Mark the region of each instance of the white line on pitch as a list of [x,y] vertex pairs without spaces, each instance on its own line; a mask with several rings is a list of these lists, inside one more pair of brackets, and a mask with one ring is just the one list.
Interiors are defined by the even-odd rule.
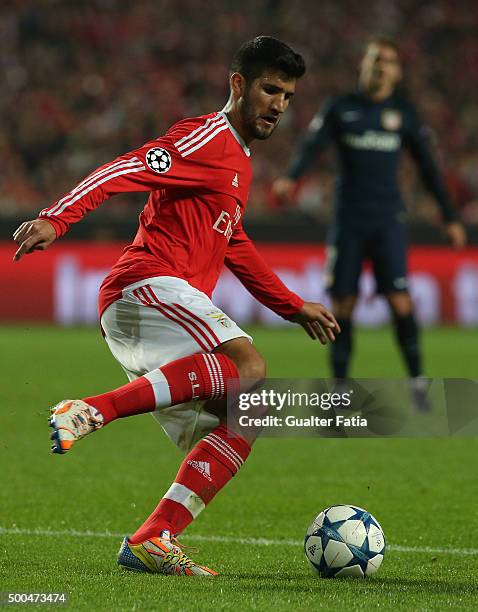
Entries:
[[[59,537],[63,536],[76,537],[124,538],[124,534],[106,531],[102,532],[91,531],[91,530],[80,531],[72,529],[58,530],[43,529],[37,528],[31,529],[19,528],[15,527],[9,528],[0,527],[0,535],[21,535]],[[264,546],[302,546],[302,540],[286,539],[246,538],[227,536],[220,536],[212,535],[208,536],[191,534],[186,538],[195,541],[214,542]],[[474,548],[439,548],[424,546],[415,547],[411,546],[393,545],[388,545],[387,550],[395,552],[420,553],[440,554],[463,555],[478,555],[478,549]]]

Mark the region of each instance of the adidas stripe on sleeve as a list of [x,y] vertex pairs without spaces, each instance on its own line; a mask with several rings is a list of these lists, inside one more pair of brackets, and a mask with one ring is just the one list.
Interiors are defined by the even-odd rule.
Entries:
[[[116,194],[130,192],[147,192],[170,187],[194,189],[207,189],[211,174],[209,170],[211,163],[210,155],[202,155],[202,149],[221,132],[229,128],[223,116],[215,115],[202,122],[200,126],[192,130],[178,140],[171,134],[149,142],[140,148],[124,155],[98,168],[51,206],[40,211],[39,217],[47,219],[54,227],[58,237],[64,234],[72,223],[79,221],[86,213],[96,208],[110,197]],[[196,153],[193,158],[189,157],[192,153]]]

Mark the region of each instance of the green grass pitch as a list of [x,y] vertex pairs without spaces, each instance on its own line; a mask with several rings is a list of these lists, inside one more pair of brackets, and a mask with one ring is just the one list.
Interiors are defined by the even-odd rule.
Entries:
[[[1,327],[0,336],[2,361],[1,408],[0,591],[33,592],[68,592],[70,609],[111,610],[351,610],[370,609],[409,610],[478,609],[478,507],[476,493],[476,440],[470,439],[299,439],[260,439],[245,467],[185,534],[184,542],[201,547],[195,558],[220,572],[218,579],[186,579],[124,572],[117,567],[115,557],[122,535],[135,529],[156,504],[176,473],[180,455],[148,414],[117,422],[80,443],[68,456],[54,456],[49,453],[48,405],[66,397],[79,397],[108,390],[126,381],[96,330],[31,327]],[[308,523],[324,507],[337,503],[351,503],[368,508],[382,523],[390,548],[377,575],[365,580],[324,580],[310,574],[300,545]],[[270,377],[303,377],[326,376],[326,351],[297,328],[252,330],[257,346],[268,359]],[[477,331],[438,329],[423,333],[428,375],[476,378]],[[404,373],[389,330],[359,332],[353,375],[365,377],[399,377]]]

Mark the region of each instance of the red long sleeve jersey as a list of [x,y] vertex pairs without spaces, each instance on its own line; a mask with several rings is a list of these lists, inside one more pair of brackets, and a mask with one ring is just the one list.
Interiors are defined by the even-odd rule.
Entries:
[[263,260],[242,228],[241,220],[247,200],[251,179],[250,151],[222,111],[208,115],[183,120],[172,126],[165,135],[97,169],[49,208],[42,210],[39,216],[52,224],[59,238],[71,225],[111,196],[119,193],[139,191],[150,192],[149,199],[139,218],[139,228],[133,243],[126,248],[101,286],[99,300],[100,317],[107,306],[120,297],[124,287],[144,279],[159,276],[180,277],[211,297],[224,262],[258,300],[285,318],[301,309],[303,300],[287,288]]

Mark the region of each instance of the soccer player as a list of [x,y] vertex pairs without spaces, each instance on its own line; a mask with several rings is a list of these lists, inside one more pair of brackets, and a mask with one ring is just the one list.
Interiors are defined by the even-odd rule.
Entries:
[[99,305],[102,331],[111,351],[128,375],[130,382],[116,390],[79,400],[64,400],[52,408],[53,453],[67,453],[77,440],[119,418],[154,411],[167,434],[182,449],[188,452],[174,481],[154,511],[132,536],[123,540],[118,557],[119,565],[140,571],[170,574],[211,576],[216,573],[193,562],[180,547],[176,538],[237,472],[247,458],[256,434],[246,435],[225,418],[227,391],[247,390],[265,377],[265,361],[251,343],[252,339],[209,299],[224,262],[258,300],[286,319],[299,323],[312,338],[326,344],[340,331],[333,315],[321,304],[305,302],[285,286],[262,259],[241,226],[251,179],[250,144],[254,139],[265,140],[273,133],[295,92],[296,82],[305,72],[304,60],[284,43],[271,37],[260,36],[240,46],[231,65],[229,99],[223,111],[178,122],[165,134],[99,168],[32,221],[24,222],[13,235],[19,247],[13,259],[19,260],[24,254],[47,248],[73,224],[113,194],[136,191],[149,192],[149,199],[139,219],[140,225],[134,242],[127,247],[100,288]]
[[466,239],[463,226],[458,222],[439,171],[430,150],[427,131],[412,104],[396,89],[403,73],[396,43],[386,38],[376,37],[369,41],[361,61],[358,90],[329,100],[311,122],[307,133],[298,146],[285,176],[275,181],[274,190],[280,198],[292,197],[298,179],[311,167],[316,155],[332,142],[337,146],[340,168],[333,221],[328,236],[326,271],[326,285],[332,296],[333,309],[342,331],[331,349],[331,364],[334,377],[339,379],[347,376],[352,348],[352,316],[358,293],[358,283],[364,258],[372,261],[378,291],[386,297],[391,308],[397,340],[411,378],[413,397],[418,408],[426,408],[426,383],[423,379],[419,335],[407,284],[406,245],[404,227],[405,211],[397,180],[397,172],[401,151],[404,147],[409,150],[418,166],[425,184],[439,205],[447,235],[455,249],[464,246]]

